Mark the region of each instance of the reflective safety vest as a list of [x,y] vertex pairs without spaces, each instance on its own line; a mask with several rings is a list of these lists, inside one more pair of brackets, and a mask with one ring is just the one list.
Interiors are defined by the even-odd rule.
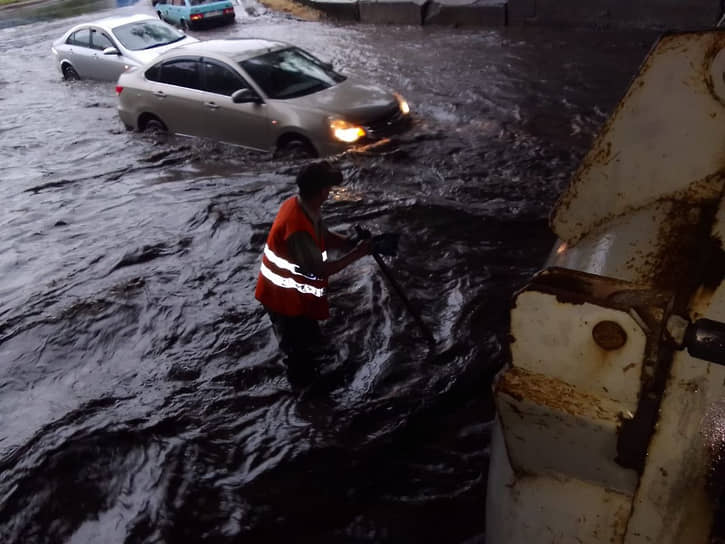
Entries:
[[273,223],[266,242],[255,292],[255,296],[268,310],[287,316],[303,316],[319,320],[329,318],[329,308],[326,296],[327,279],[301,272],[288,251],[287,241],[292,234],[302,231],[307,232],[313,238],[321,253],[324,262],[327,257],[323,238],[319,238],[312,223],[295,197],[291,197],[283,203]]

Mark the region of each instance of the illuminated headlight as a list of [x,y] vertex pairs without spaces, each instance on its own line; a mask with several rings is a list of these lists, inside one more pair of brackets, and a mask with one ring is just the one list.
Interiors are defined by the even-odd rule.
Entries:
[[402,96],[397,93],[395,93],[395,97],[398,103],[401,113],[405,115],[409,114],[410,110],[409,104],[407,102]]
[[342,142],[351,143],[355,142],[366,135],[365,130],[361,127],[340,119],[330,120],[330,128],[334,138]]

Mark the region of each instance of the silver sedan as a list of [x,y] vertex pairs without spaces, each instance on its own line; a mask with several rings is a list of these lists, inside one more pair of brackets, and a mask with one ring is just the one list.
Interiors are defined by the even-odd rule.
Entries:
[[116,81],[121,73],[132,67],[136,67],[152,60],[161,53],[178,46],[198,41],[168,24],[148,15],[137,14],[129,16],[107,18],[74,26],[53,43],[51,50],[54,55],[59,69],[64,79],[91,79]]
[[355,145],[375,143],[407,128],[410,124],[409,106],[401,96],[368,82],[354,80],[334,71],[331,65],[321,61],[306,51],[285,43],[260,39],[241,38],[230,40],[208,40],[176,48],[141,68],[130,70],[120,76],[116,90],[119,96],[118,112],[122,121],[129,129],[143,130],[152,128],[181,134],[207,137],[259,150],[305,155],[327,155],[336,153]]

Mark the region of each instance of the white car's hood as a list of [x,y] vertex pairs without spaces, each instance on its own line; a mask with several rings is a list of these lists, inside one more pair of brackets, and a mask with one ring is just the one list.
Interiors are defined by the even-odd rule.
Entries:
[[338,115],[348,121],[361,123],[378,118],[398,107],[396,98],[391,92],[372,84],[366,84],[350,79],[346,80],[330,88],[308,95],[289,100],[289,102],[301,107],[327,112],[333,115]]
[[182,40],[163,46],[154,47],[150,49],[134,51],[127,50],[127,57],[135,61],[140,65],[142,65],[153,60],[161,54],[177,47],[198,41],[197,39],[190,36],[185,36]]

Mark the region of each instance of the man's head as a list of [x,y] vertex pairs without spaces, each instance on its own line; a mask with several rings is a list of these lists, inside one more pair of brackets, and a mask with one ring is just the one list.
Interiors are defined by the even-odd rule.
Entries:
[[307,165],[297,174],[296,182],[299,188],[300,195],[303,199],[318,196],[322,190],[342,183],[343,179],[341,170],[326,161],[317,161]]

